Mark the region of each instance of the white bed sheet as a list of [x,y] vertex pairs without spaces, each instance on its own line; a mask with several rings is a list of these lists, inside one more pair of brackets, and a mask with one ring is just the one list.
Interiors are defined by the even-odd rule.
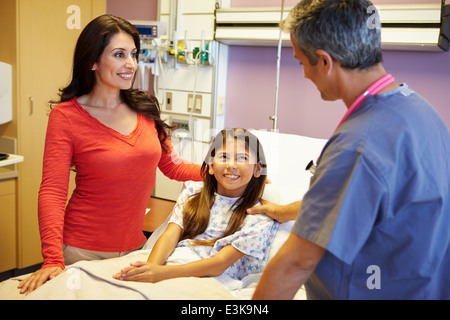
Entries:
[[[152,249],[143,249],[118,258],[96,261],[81,261],[67,267],[64,272],[35,291],[27,296],[20,295],[16,287],[25,276],[11,279],[0,284],[0,299],[54,300],[79,300],[106,299],[110,300],[121,299],[137,300],[141,299],[160,300],[211,300],[231,300],[235,299],[242,300],[250,300],[262,274],[251,275],[240,281],[234,280],[225,276],[201,278],[194,277],[170,279],[153,284],[149,283],[130,282],[117,280],[111,277],[122,268],[136,261],[145,261]],[[198,256],[193,256],[188,248],[178,248],[167,262],[171,264],[179,264],[197,260]],[[281,225],[270,254],[271,258],[289,235],[291,223],[286,223]],[[294,299],[306,299],[305,289],[301,288]],[[148,241],[149,246],[156,240],[157,235]],[[164,231],[163,225],[160,231]]]
[[[218,277],[200,278],[193,277],[172,279],[159,282],[155,284],[148,283],[130,282],[116,280],[112,276],[122,268],[136,261],[145,261],[152,249],[148,249],[165,229],[164,224],[148,241],[147,249],[140,250],[119,258],[97,261],[81,261],[67,267],[64,272],[35,291],[27,296],[20,295],[17,288],[18,282],[26,277],[24,276],[14,278],[0,283],[0,299],[57,300],[125,299],[136,300],[142,299],[161,300],[171,299],[172,300],[184,299],[195,300],[231,300],[235,299],[244,300],[251,299],[261,274],[250,275],[241,281],[234,280],[223,275]],[[168,260],[169,264],[178,264],[190,262],[198,259],[198,255],[194,257],[188,248],[178,248]],[[270,254],[272,257],[288,236],[290,228],[290,223],[281,225]],[[302,288],[297,294],[296,299],[305,299],[305,293]]]
[[46,300],[53,299],[82,299],[86,300],[95,299],[123,299],[138,300],[142,299],[157,300],[180,300],[189,299],[193,300],[226,299],[233,299],[233,296],[213,278],[196,278],[192,277],[171,279],[153,284],[147,283],[132,282],[116,280],[112,276],[130,263],[137,261],[146,261],[150,250],[142,250],[123,257],[99,261],[81,261],[67,268],[64,273],[49,282],[26,297],[26,299],[42,299]]

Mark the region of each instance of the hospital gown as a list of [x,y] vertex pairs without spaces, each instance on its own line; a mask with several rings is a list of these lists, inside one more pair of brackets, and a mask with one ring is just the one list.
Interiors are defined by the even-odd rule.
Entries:
[[[191,239],[186,239],[178,243],[177,247],[189,247],[201,260],[215,255],[224,247],[230,244],[245,255],[223,273],[236,280],[241,280],[246,276],[250,274],[261,273],[267,262],[272,242],[278,228],[278,223],[265,215],[261,214],[247,215],[241,227],[233,234],[218,240],[213,246],[191,246]],[[224,233],[231,215],[228,211],[239,198],[230,198],[216,194],[214,203],[211,209],[209,224],[205,232],[194,238],[196,240],[206,240],[217,239]],[[168,223],[174,223],[183,228],[182,213],[184,205],[182,205],[190,195],[199,192],[202,186],[202,182],[188,182],[178,200],[171,217]]]

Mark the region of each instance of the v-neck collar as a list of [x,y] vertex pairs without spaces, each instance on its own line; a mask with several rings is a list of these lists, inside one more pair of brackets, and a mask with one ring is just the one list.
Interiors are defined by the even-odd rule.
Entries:
[[99,128],[106,131],[116,138],[121,140],[131,145],[134,145],[141,132],[141,123],[143,115],[139,111],[137,114],[138,117],[136,126],[134,130],[128,135],[124,135],[117,131],[111,128],[104,124],[96,118],[94,117],[87,111],[81,106],[76,97],[72,98],[75,105],[80,112],[84,116]]

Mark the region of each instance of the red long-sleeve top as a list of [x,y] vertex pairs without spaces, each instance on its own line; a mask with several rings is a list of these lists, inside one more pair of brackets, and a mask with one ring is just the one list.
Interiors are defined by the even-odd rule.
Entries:
[[[46,137],[43,166],[43,176],[39,194],[38,208],[39,224],[44,262],[43,267],[56,266],[64,268],[62,244],[89,250],[112,252],[123,252],[136,249],[147,240],[143,234],[143,223],[146,207],[154,186],[157,166],[168,177],[179,181],[194,180],[201,180],[199,166],[180,159],[173,150],[171,143],[167,141],[170,150],[166,153],[162,150],[154,120],[138,113],[138,122],[134,131],[128,135],[123,135],[104,125],[82,108],[75,98],[55,107],[50,113]],[[71,163],[76,167],[76,188],[67,204],[67,197]]]

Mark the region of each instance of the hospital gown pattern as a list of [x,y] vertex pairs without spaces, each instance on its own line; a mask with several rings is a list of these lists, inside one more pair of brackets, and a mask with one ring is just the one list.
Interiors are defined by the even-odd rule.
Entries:
[[[250,274],[263,272],[262,271],[267,262],[272,242],[278,228],[278,223],[265,215],[261,214],[255,215],[247,215],[241,227],[234,234],[218,240],[213,246],[191,246],[191,240],[187,239],[178,243],[177,247],[190,247],[202,260],[215,255],[224,247],[230,244],[245,255],[226,270],[225,274],[234,279],[241,280],[246,276]],[[216,198],[211,210],[210,221],[208,226],[204,233],[196,237],[195,240],[206,240],[217,239],[224,233],[231,215],[229,211],[238,199],[226,197],[216,194]],[[181,194],[178,200],[179,205],[175,206],[174,212],[169,223],[175,223],[181,227],[183,223],[182,218],[183,204],[189,196],[199,192],[202,186],[202,182],[189,182],[184,190]]]

